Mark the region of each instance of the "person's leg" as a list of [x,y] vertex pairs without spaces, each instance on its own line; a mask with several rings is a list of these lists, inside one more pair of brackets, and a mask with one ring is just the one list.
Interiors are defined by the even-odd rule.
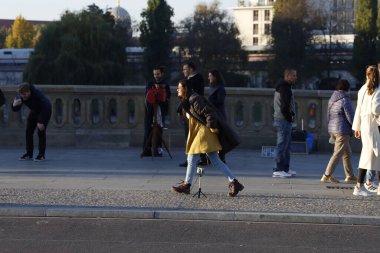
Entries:
[[285,171],[285,172],[289,170],[290,156],[291,133],[291,123],[290,123],[285,120],[278,120],[277,122],[276,120],[274,125],[277,129],[277,139],[276,160],[276,167],[273,171]]
[[38,129],[39,144],[38,149],[39,147],[39,151],[38,155],[41,156],[45,156],[46,144],[46,125],[44,130],[42,130],[42,131]]
[[376,171],[372,170],[367,170],[366,177],[366,183],[369,185],[373,183],[375,179]]
[[342,156],[343,166],[346,178],[354,177],[354,173],[352,164],[351,159],[352,155],[352,151],[350,145],[350,138],[352,138],[348,135],[344,135],[342,136],[343,140],[343,151]]
[[146,156],[151,156],[151,141],[149,138],[150,135],[152,130],[153,117],[151,112],[149,109],[145,108],[144,125],[144,132],[143,147],[143,151],[141,155],[141,157]]
[[212,165],[216,168],[222,171],[227,178],[228,178],[229,182],[232,182],[235,178],[235,177],[232,173],[227,165],[221,161],[217,152],[210,152],[212,153],[207,153],[207,157],[208,156],[210,160]]
[[284,149],[285,147],[284,158],[284,170],[285,172],[289,172],[290,168],[290,161],[291,143],[291,130],[292,126],[291,123],[287,122],[285,122],[284,129],[284,138],[285,144]]
[[32,157],[34,148],[33,137],[34,132],[37,126],[37,119],[34,114],[29,114],[28,119],[27,117],[26,134],[26,153]]
[[220,159],[223,163],[226,163],[225,153],[222,149],[221,152],[220,150],[218,154]]
[[221,161],[217,152],[210,152],[212,153],[207,153],[212,165],[217,168],[221,170],[228,179],[229,181],[229,191],[228,195],[232,197],[235,197],[238,193],[244,189],[244,187],[235,177],[232,173],[227,165]]
[[184,183],[192,185],[190,184],[192,184],[193,176],[193,175],[195,171],[197,166],[196,155],[190,154],[188,154],[187,157],[187,169],[185,178]]
[[330,176],[334,173],[335,169],[338,164],[340,158],[341,158],[344,151],[343,149],[344,147],[343,139],[341,135],[338,135],[334,134],[335,138],[334,150],[332,155],[328,163],[324,174],[329,177]]
[[275,121],[274,124],[277,130],[277,136],[276,155],[275,159],[276,161],[276,166],[274,169],[274,171],[284,171],[283,158],[285,150],[284,143],[284,133],[281,121]]
[[370,196],[373,194],[367,190],[366,189],[363,185],[365,178],[365,177],[367,170],[359,168],[358,177],[356,185],[355,184],[353,195],[358,196],[366,196],[364,197]]
[[192,154],[188,154],[187,157],[187,168],[186,173],[185,180],[177,186],[172,186],[172,191],[179,193],[190,194],[191,186],[193,178],[193,175],[196,169],[197,164],[196,166],[197,161],[196,160],[196,156]]
[[367,170],[359,168],[358,173],[358,177],[356,186],[359,187],[361,187],[363,185],[365,178],[366,172],[367,174]]
[[[184,129],[185,141],[185,148],[186,146],[188,135],[189,128],[188,125],[188,120],[186,118],[182,117],[181,116],[182,120],[183,124],[184,124],[184,128],[182,129]],[[188,165],[187,159],[185,162],[179,164],[180,167],[187,167]]]

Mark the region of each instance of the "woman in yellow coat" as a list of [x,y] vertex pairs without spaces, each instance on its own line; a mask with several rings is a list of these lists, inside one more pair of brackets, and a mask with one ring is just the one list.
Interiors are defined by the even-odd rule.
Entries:
[[244,187],[235,177],[231,172],[227,165],[221,161],[217,152],[223,149],[218,137],[218,133],[223,134],[219,128],[222,126],[217,116],[217,112],[209,105],[204,97],[195,93],[189,88],[187,80],[181,80],[178,85],[177,92],[180,99],[183,112],[188,119],[189,125],[189,132],[186,146],[187,160],[188,163],[185,180],[178,186],[173,186],[172,190],[179,193],[189,194],[193,177],[197,164],[197,155],[203,153],[207,155],[213,166],[221,170],[229,180],[229,196],[233,197],[237,195],[239,191],[243,191]]

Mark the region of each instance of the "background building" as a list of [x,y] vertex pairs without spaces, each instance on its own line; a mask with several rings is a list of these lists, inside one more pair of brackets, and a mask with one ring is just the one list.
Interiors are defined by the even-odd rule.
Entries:
[[[243,47],[248,50],[265,50],[270,44],[271,23],[273,18],[275,0],[239,0],[237,7],[233,9],[233,12],[236,24],[239,29]],[[324,31],[315,30],[316,40],[318,42],[328,41],[330,40],[335,42],[352,44],[354,39],[355,25],[355,16],[356,0],[309,0],[309,4],[312,10],[322,16],[324,16],[326,22]]]

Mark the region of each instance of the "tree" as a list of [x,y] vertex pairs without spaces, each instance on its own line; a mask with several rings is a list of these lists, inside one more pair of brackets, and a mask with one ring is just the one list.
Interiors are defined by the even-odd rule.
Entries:
[[32,24],[24,19],[22,16],[17,16],[12,26],[11,31],[7,36],[6,38],[6,42],[5,43],[7,48],[31,48],[34,46],[33,42],[34,36],[35,38],[36,32]]
[[115,25],[114,19],[109,12],[104,12],[95,5],[90,5],[88,8],[78,13],[66,11],[62,16],[60,21],[52,22],[42,29],[40,37],[26,67],[24,75],[26,81],[33,83],[46,84],[83,84],[106,85],[119,85],[124,83],[124,76],[126,60],[126,53],[127,37],[124,30]]
[[313,63],[307,57],[307,47],[310,45],[312,34],[311,35],[312,27],[309,22],[309,8],[306,0],[277,0],[274,4],[274,16],[272,22],[272,44],[275,56],[271,69],[271,75],[277,78],[282,77],[283,70],[287,67],[292,67],[298,70],[298,72],[304,79],[311,75],[309,66]]
[[0,27],[0,48],[4,48],[5,46],[5,42],[7,34],[7,29],[4,27]]
[[173,43],[173,39],[172,35],[174,31],[174,26],[171,19],[174,14],[173,9],[169,6],[165,0],[148,0],[147,7],[141,14],[142,20],[140,24],[140,29],[141,33],[140,38],[141,45],[145,48],[144,53],[144,63],[145,75],[147,78],[151,76],[154,65],[163,65],[168,67],[170,64],[171,51]]
[[183,29],[183,35],[181,45],[189,54],[192,59],[199,64],[202,69],[206,71],[216,68],[220,70],[225,75],[226,83],[230,85],[233,80],[228,80],[228,76],[227,72],[233,71],[241,69],[247,61],[247,53],[241,48],[241,42],[238,37],[239,32],[232,18],[228,15],[227,11],[220,10],[219,5],[219,1],[215,1],[209,5],[203,4],[197,5],[193,16],[187,18],[181,22]]
[[354,74],[359,81],[364,80],[365,74],[365,69],[367,65],[376,64],[376,55],[377,21],[377,7],[377,1],[369,0],[360,0],[357,2],[356,17],[356,33],[354,41],[354,45],[352,65],[353,69],[352,70]]

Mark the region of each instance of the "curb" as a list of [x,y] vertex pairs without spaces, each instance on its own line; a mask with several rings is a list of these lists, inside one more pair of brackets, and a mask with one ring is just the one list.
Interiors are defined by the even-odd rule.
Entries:
[[313,214],[291,213],[267,213],[251,212],[229,211],[182,210],[145,208],[123,208],[89,207],[72,207],[50,206],[24,206],[20,207],[4,206],[0,208],[0,217],[30,217],[53,218],[63,217],[78,218],[117,218],[140,219],[154,219],[177,220],[199,220],[222,221],[262,222],[299,223],[328,224],[355,225],[369,225],[380,226],[380,217],[376,216],[345,215],[331,214]]

